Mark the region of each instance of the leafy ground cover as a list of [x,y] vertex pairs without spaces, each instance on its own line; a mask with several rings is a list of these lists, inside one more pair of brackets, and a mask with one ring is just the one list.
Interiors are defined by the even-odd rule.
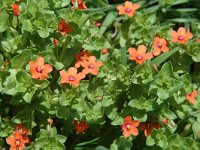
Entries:
[[137,0],[131,1],[117,0],[0,0],[0,112],[0,148],[14,150],[104,150],[142,150],[189,150],[200,150],[199,140],[200,136],[200,92],[199,83],[200,77],[199,72],[200,64],[200,0]]

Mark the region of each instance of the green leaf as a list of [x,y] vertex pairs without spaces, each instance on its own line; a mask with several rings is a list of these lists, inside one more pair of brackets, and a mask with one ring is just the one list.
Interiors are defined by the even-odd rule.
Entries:
[[175,0],[177,1],[172,1],[174,2],[170,5],[174,6],[172,5],[178,5],[182,4],[187,3],[190,1],[188,0]]
[[25,66],[30,61],[32,53],[31,50],[25,50],[23,51],[19,54],[14,57],[11,61],[11,66],[15,69],[21,68]]
[[146,112],[144,111],[133,108],[132,108],[131,112],[132,110],[132,115],[135,121],[136,120],[137,120],[141,122],[145,122],[147,120],[147,116],[148,117]]
[[34,122],[34,118],[33,114],[34,112],[33,110],[29,108],[25,108],[25,109],[16,114],[17,115],[13,117],[12,120],[14,123],[26,125],[24,126],[31,130],[35,125],[36,127],[36,123]]
[[2,11],[0,15],[1,15],[0,20],[0,32],[4,32],[5,30],[9,28],[9,23],[8,25],[9,20],[8,22],[9,18],[8,20],[9,16],[5,10],[3,11]]
[[64,7],[70,4],[71,0],[62,0],[62,2],[61,6]]
[[26,71],[22,70],[22,71],[17,72],[16,77],[17,81],[21,83],[25,83],[30,84],[32,81],[32,77],[31,79],[30,73],[29,75]]
[[166,60],[172,55],[181,49],[178,47],[176,48],[174,48],[174,49],[160,55],[151,61],[152,66],[154,64],[158,66],[159,65]]
[[169,78],[175,76],[173,74],[173,70],[171,62],[168,62],[164,64],[161,69],[159,73],[159,75],[161,75],[165,78]]
[[92,140],[86,142],[78,143],[77,146],[80,147],[78,146],[83,146],[92,144],[96,144],[97,142],[100,138],[99,136],[98,138],[96,138]]
[[112,12],[108,13],[108,14],[104,20],[100,29],[99,34],[102,35],[103,35],[103,34],[112,23],[113,23],[117,16],[117,13],[115,12]]
[[64,65],[63,64],[59,62],[55,62],[54,67],[58,70],[59,70],[63,69]]
[[51,83],[47,80],[41,80],[33,79],[33,83],[35,83],[35,87],[41,89],[45,89],[43,88],[49,87],[47,86]]
[[153,139],[151,135],[149,136],[148,136],[146,141],[146,145],[151,146],[155,144],[156,143],[154,139],[154,137]]
[[44,28],[41,30],[37,30],[37,31],[41,38],[46,38],[50,35],[49,34],[48,28]]
[[0,55],[0,67],[3,65],[4,61],[3,55],[1,53]]
[[51,128],[51,127],[47,130],[41,129],[39,133],[37,135],[38,139],[37,137],[33,145],[32,146],[33,149],[38,150],[54,149],[57,150],[64,150],[66,149],[64,145],[62,144],[66,141],[66,137],[62,135],[57,134],[57,131],[55,127]]
[[31,32],[33,31],[33,27],[30,21],[31,20],[26,20],[24,21],[23,22],[22,29],[26,31]]
[[26,103],[31,103],[32,98],[36,91],[35,89],[33,90],[28,91],[24,94],[23,98]]
[[69,117],[70,111],[69,107],[64,106],[60,106],[56,114],[57,117],[60,118],[68,118]]
[[112,99],[103,99],[102,104],[103,107],[107,107],[115,103],[113,101]]
[[122,136],[120,137],[115,140],[114,141],[111,145],[110,148],[110,150],[130,150],[132,146],[132,144],[131,140],[129,140],[125,138]]
[[121,50],[121,64],[126,66],[127,64],[127,51],[125,47],[123,47],[119,50]]
[[64,145],[57,140],[56,137],[49,136],[51,137],[45,136],[47,137],[41,137],[35,140],[35,141],[32,147],[33,147],[34,150],[48,150],[46,149],[51,150],[49,149],[58,150],[64,150],[66,149]]
[[171,19],[167,19],[170,21],[175,22],[184,23],[191,22],[191,19],[183,18],[175,18]]
[[127,104],[133,108],[141,110],[144,110],[148,112],[149,111],[156,109],[157,106],[154,100],[150,99],[147,100],[143,97],[141,98],[137,100],[137,99],[132,100]]
[[63,51],[62,54],[60,61],[64,64],[65,67],[67,67],[73,62],[75,57],[77,53],[77,51],[73,49],[69,48],[61,50]]
[[199,122],[195,122],[192,126],[192,129],[196,138],[200,139],[200,123]]
[[199,150],[200,148],[200,146],[199,142],[191,138],[187,137],[182,137],[179,135],[173,135],[168,138],[169,147],[165,148],[165,150],[188,150],[190,149],[195,150]]

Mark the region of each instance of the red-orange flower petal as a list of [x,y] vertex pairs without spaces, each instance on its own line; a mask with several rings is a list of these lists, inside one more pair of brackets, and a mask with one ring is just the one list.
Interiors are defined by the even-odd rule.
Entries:
[[75,67],[78,68],[81,66],[82,66],[83,63],[88,60],[88,58],[92,55],[89,53],[85,50],[84,50],[82,51],[76,55],[76,58]]
[[53,41],[54,45],[57,46],[59,45],[59,41],[58,40],[54,38]]
[[192,93],[188,94],[186,94],[186,98],[191,104],[195,104],[196,102],[196,98],[198,95],[198,93],[195,89]]
[[73,123],[77,133],[79,133],[83,132],[89,128],[89,126],[86,122],[82,121],[82,120],[78,122],[77,120],[73,120],[75,121]]
[[143,122],[145,123],[140,123],[139,126],[139,130],[145,131],[144,132],[144,134],[146,137],[150,135],[153,129],[159,130],[160,128],[160,127],[159,123],[155,122]]
[[21,124],[17,124],[15,128],[15,131],[17,131],[21,134],[19,135],[25,136],[29,135],[31,133],[30,130],[25,127],[25,126]]
[[73,32],[72,28],[66,23],[64,19],[62,19],[58,24],[58,30],[61,34],[63,36],[69,33]]
[[170,49],[167,47],[167,41],[164,39],[158,37],[154,37],[153,48],[153,55],[156,56],[160,54],[162,50],[162,52],[166,52]]
[[108,49],[106,48],[105,48],[101,50],[102,55],[103,54],[107,54],[108,53]]
[[15,16],[19,16],[20,14],[20,8],[18,4],[12,4],[12,9],[13,13]]
[[51,119],[50,116],[47,120],[48,124],[51,126],[53,123],[53,119]]
[[[76,4],[77,2],[78,8],[78,9],[82,10],[86,10],[87,8],[87,7],[83,1],[81,0],[73,0],[71,1],[74,6]],[[73,5],[72,10],[74,10],[74,7]]]
[[162,121],[163,124],[168,124],[170,120],[167,118],[163,118]]

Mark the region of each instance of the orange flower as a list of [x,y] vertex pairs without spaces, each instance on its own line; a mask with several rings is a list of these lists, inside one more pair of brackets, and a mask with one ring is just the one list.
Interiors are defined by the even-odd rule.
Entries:
[[48,73],[50,73],[53,69],[51,65],[49,64],[45,64],[44,66],[44,58],[42,57],[38,57],[36,61],[37,62],[31,61],[29,62],[30,66],[30,70],[32,78],[37,79],[47,79],[48,77]]
[[129,48],[128,51],[130,55],[130,60],[134,60],[139,64],[143,64],[144,62],[145,61],[149,59],[153,58],[153,57],[152,53],[146,53],[147,49],[144,45],[139,45],[137,50],[137,52],[135,48]]
[[126,6],[119,5],[117,8],[118,12],[119,10],[119,15],[125,14],[129,16],[130,17],[134,16],[135,12],[140,6],[141,5],[135,4],[131,3],[133,2],[126,1],[124,5]]
[[124,122],[121,127],[122,127],[124,137],[126,138],[130,136],[131,134],[135,136],[137,136],[139,132],[137,128],[135,128],[139,126],[139,121],[135,120],[134,119],[133,121],[131,116],[127,116],[126,118],[125,116]]
[[30,134],[30,130],[29,130],[21,124],[17,124],[15,128],[15,133],[16,131],[20,133],[20,135],[25,136],[29,135]]
[[[87,8],[83,1],[81,0],[73,0],[71,1],[74,6],[76,4],[77,2],[78,8],[79,9],[87,9]],[[74,10],[74,7],[73,5],[72,10]]]
[[58,24],[58,30],[61,34],[63,36],[69,33],[73,32],[72,28],[66,23],[64,19],[62,19]]
[[54,45],[57,46],[59,45],[59,41],[58,40],[54,38],[53,41]]
[[96,61],[96,57],[94,56],[90,56],[88,59],[88,61],[84,61],[84,63],[82,65],[84,68],[82,72],[85,74],[92,73],[90,74],[97,75],[98,73],[98,68],[102,66],[103,65],[102,61]]
[[68,71],[69,72],[63,71],[65,70],[60,71],[61,81],[60,83],[66,83],[70,84],[74,86],[78,86],[80,82],[80,80],[84,78],[86,76],[82,73],[78,73],[77,75],[77,69],[73,67],[70,67]]
[[101,50],[102,55],[103,54],[107,54],[108,53],[108,49],[106,48],[105,48]]
[[19,16],[20,12],[19,5],[17,4],[12,4],[11,7],[12,5],[12,10],[14,15],[17,16]]
[[73,123],[77,133],[79,133],[83,132],[88,129],[89,125],[85,122],[81,120],[79,123],[77,120],[74,120]]
[[18,131],[14,132],[14,135],[11,136],[6,139],[7,144],[11,145],[10,146],[10,150],[23,150],[25,148],[25,144],[28,143],[29,143],[29,139],[24,139],[23,136],[22,137]]
[[193,92],[189,94],[186,94],[186,99],[192,104],[194,104],[196,101],[196,97],[198,96],[198,92],[195,90],[193,90]]
[[158,37],[154,37],[153,48],[153,55],[157,56],[158,55],[162,52],[160,51],[164,52],[166,52],[170,49],[167,47],[167,41],[164,39]]
[[82,65],[84,62],[85,61],[92,55],[90,53],[86,53],[88,52],[84,50],[83,51],[77,54],[76,56],[76,60],[75,67],[78,68],[81,66],[82,66]]
[[146,137],[150,135],[153,129],[157,129],[156,130],[160,129],[160,127],[159,123],[153,122],[146,122],[144,123],[140,123],[139,128],[139,130],[144,130],[144,133]]
[[181,26],[178,30],[178,32],[177,32],[173,30],[170,32],[170,33],[172,37],[172,42],[177,42],[181,44],[185,44],[187,41],[193,37],[193,35],[188,29],[186,32],[186,29],[182,27]]

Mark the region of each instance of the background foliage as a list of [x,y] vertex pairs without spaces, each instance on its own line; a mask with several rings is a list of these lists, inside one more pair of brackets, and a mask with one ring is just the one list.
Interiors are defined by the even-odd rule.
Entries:
[[[112,150],[133,149],[158,149],[175,150],[199,149],[200,127],[200,98],[196,97],[198,102],[192,105],[185,100],[185,95],[195,89],[200,93],[199,82],[200,77],[199,70],[200,55],[199,50],[200,44],[195,40],[200,37],[200,0],[134,0],[141,6],[132,19],[124,15],[119,17],[116,7],[124,0],[88,0],[84,1],[89,10],[72,10],[70,0],[23,0],[17,2],[20,6],[20,15],[14,17],[11,6],[14,0],[1,0],[0,5],[0,77],[0,147],[8,148],[5,138],[12,134],[16,124],[22,124],[31,131],[30,138],[33,144],[28,145],[26,149],[78,149]],[[143,64],[139,65],[129,60],[128,48],[144,44],[151,52],[154,35],[158,35],[171,41],[169,30],[176,30],[180,27],[190,28],[194,36],[186,45],[169,42],[170,51],[162,54]],[[100,68],[97,76],[88,75],[80,83],[78,87],[61,85],[59,71],[74,66],[76,55],[84,48],[102,61],[104,65]],[[123,120],[127,115],[131,115],[136,120],[143,122],[154,121],[160,124],[161,130],[153,130],[152,134],[146,138],[141,131],[138,137],[124,138],[121,131]],[[53,69],[48,80],[39,80],[31,78],[29,61],[34,60],[39,56],[45,57],[45,62],[52,65]],[[70,35],[62,36],[58,31],[58,23],[64,18],[74,30]],[[77,134],[73,125],[74,118],[85,121],[90,127],[83,133]],[[47,120],[50,116],[53,120],[53,125],[49,127]],[[167,124],[161,123],[163,118],[167,118],[171,121]],[[55,37],[59,42],[59,47],[52,44]],[[109,52],[105,54],[100,53],[103,48],[108,48]],[[95,26],[96,21],[103,24],[99,27]],[[156,63],[157,68],[151,66]]]

